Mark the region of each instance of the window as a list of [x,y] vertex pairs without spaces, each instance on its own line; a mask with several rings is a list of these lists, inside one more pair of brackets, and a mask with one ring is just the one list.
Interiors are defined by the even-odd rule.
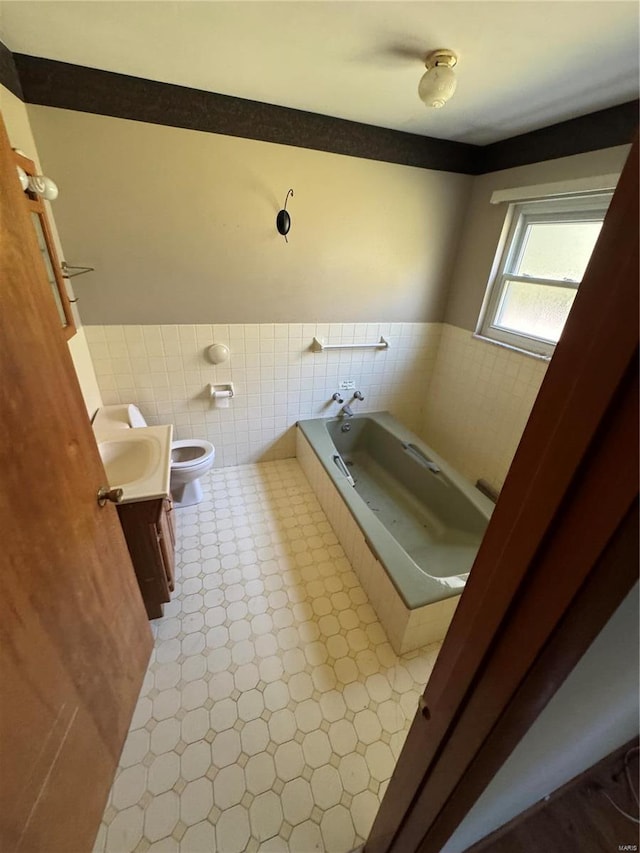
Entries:
[[550,199],[510,205],[507,220],[510,224],[503,250],[497,257],[477,331],[478,335],[536,355],[551,356],[562,331],[593,250],[612,194],[601,193],[588,196]]

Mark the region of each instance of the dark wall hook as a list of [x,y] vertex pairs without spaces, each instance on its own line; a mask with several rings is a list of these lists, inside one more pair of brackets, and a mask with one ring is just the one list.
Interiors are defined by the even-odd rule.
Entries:
[[292,189],[289,189],[286,196],[284,206],[277,214],[276,225],[278,232],[285,237],[285,241],[288,242],[287,235],[291,226],[291,218],[286,209],[289,196],[293,197],[294,193]]

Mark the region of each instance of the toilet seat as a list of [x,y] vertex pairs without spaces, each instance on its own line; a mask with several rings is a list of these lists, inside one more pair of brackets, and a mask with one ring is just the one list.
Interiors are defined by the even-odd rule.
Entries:
[[213,459],[215,448],[211,443],[205,440],[191,439],[172,441],[171,450],[171,471],[187,471],[191,469],[199,467],[204,464]]

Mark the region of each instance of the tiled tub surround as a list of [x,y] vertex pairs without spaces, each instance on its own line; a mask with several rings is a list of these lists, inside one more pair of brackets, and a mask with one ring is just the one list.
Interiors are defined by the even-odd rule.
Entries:
[[426,394],[422,427],[416,431],[461,473],[474,484],[481,477],[499,490],[502,486],[548,366],[546,362],[473,337],[470,331],[443,323],[436,362]]
[[176,595],[154,627],[155,646],[96,844],[96,853],[229,853],[273,851],[346,853],[366,839],[437,654],[437,645],[397,657],[296,459],[210,471],[203,480],[205,502],[177,512],[178,548]]
[[[423,405],[438,346],[440,324],[416,323],[320,324],[85,326],[86,334],[104,404],[136,402],[149,424],[174,423],[176,439],[205,438],[216,446],[216,467],[295,456],[295,424],[298,419],[337,414],[339,406],[328,402],[342,379],[352,379],[366,399],[353,405],[358,411],[390,410],[410,428],[417,429],[423,417]],[[309,349],[314,335],[330,343],[367,343],[379,341],[381,334],[391,342],[388,350],[338,350],[314,353]],[[228,409],[213,406],[204,391],[208,383],[224,383],[233,381],[236,393]],[[215,367],[206,358],[206,348],[215,342],[226,343],[232,352],[229,361]]]
[[298,428],[296,435],[298,460],[365,592],[396,653],[400,655],[443,639],[447,631],[460,597],[454,594],[420,607],[409,609],[391,580],[387,571],[369,546],[362,531],[344,500],[302,431]]
[[[353,379],[366,401],[353,405],[356,411],[388,410],[431,445],[473,484],[480,477],[500,489],[546,370],[547,363],[474,338],[468,330],[440,323],[324,324],[84,326],[104,404],[136,401],[150,424],[173,422],[176,438],[205,438],[216,446],[215,467],[295,456],[295,421],[338,413],[338,406],[328,401],[342,379]],[[314,353],[309,348],[315,335],[332,343],[376,342],[382,333],[392,344],[388,350],[339,350]],[[233,381],[237,393],[227,410],[212,406],[204,391],[208,383]],[[230,345],[230,361],[215,367],[205,359],[206,348],[215,341]]]

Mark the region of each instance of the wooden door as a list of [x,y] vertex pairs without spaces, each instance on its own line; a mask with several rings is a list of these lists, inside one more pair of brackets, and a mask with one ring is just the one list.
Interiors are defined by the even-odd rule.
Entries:
[[98,506],[95,493],[106,480],[20,185],[4,125],[0,118],[0,565],[0,849],[5,853],[80,853],[91,850],[152,647],[151,633],[114,505]]
[[638,578],[638,145],[635,141],[561,339],[549,367],[450,628],[365,847],[368,853],[437,853]]

